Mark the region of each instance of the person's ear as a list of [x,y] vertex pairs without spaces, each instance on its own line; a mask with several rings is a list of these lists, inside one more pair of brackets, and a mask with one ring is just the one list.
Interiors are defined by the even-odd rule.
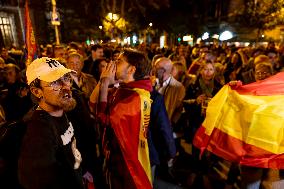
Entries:
[[30,90],[34,96],[35,96],[39,99],[42,99],[43,97],[43,93],[42,89],[34,87],[31,87]]
[[136,69],[136,67],[134,66],[130,66],[129,70],[128,71],[129,74],[133,74],[134,76]]

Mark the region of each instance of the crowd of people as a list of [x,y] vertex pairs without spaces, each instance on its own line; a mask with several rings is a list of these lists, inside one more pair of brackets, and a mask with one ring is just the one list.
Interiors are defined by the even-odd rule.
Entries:
[[225,42],[221,45],[216,41],[212,44],[181,45],[171,48],[159,48],[155,45],[147,46],[141,44],[133,49],[109,44],[97,44],[90,46],[73,42],[66,45],[42,45],[38,50],[38,58],[26,66],[23,50],[1,48],[0,61],[0,186],[6,188],[158,188],[155,181],[162,180],[186,188],[206,189],[239,188],[281,188],[281,172],[274,170],[263,170],[243,167],[221,159],[208,152],[200,158],[200,151],[192,145],[195,133],[205,119],[207,105],[223,85],[250,84],[267,78],[284,70],[284,45],[269,42],[266,46],[246,47],[228,46]]

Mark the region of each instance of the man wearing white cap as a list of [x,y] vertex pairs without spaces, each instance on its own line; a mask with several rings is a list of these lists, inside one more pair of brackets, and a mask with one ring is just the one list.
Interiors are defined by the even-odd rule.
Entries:
[[27,79],[31,92],[38,100],[39,107],[34,112],[30,120],[27,124],[27,130],[23,140],[18,167],[20,184],[26,189],[55,188],[65,189],[66,188],[83,188],[80,165],[82,160],[81,155],[76,146],[76,141],[74,129],[71,123],[64,112],[72,110],[76,106],[76,102],[72,97],[71,87],[73,82],[70,74],[72,70],[66,68],[57,61],[51,58],[43,57],[34,61],[28,66],[26,71]]

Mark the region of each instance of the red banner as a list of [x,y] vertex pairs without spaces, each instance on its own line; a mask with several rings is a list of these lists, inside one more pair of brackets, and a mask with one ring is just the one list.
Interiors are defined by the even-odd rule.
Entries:
[[32,24],[30,17],[28,4],[28,0],[26,0],[25,5],[25,40],[27,52],[26,65],[30,64],[36,57],[36,44],[35,37],[33,29]]

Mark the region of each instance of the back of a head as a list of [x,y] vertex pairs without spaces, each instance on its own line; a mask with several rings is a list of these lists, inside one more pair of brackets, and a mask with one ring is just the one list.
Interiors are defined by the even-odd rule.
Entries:
[[139,51],[131,49],[127,49],[122,52],[123,57],[127,60],[127,62],[136,68],[136,70],[134,74],[134,79],[137,80],[141,80],[150,75],[151,68],[151,64],[150,62],[145,55],[145,54]]

